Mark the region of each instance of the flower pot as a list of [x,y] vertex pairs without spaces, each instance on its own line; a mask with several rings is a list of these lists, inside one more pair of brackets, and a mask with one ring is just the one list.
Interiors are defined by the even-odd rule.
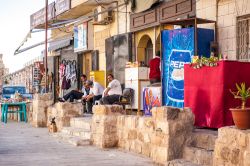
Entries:
[[235,124],[238,129],[250,129],[250,108],[243,109],[239,108],[232,108],[230,109],[232,113],[233,120]]

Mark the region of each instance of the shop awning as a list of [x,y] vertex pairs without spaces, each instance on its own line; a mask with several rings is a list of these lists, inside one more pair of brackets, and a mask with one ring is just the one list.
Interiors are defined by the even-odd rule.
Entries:
[[73,38],[72,36],[58,40],[52,41],[49,43],[48,51],[52,51],[62,48],[69,46],[71,41]]
[[136,0],[138,1],[132,0],[136,2],[131,2],[134,3],[135,10],[132,12],[137,13],[139,13],[144,11],[148,9],[154,4],[160,2],[160,0],[146,0],[148,1],[140,0]]

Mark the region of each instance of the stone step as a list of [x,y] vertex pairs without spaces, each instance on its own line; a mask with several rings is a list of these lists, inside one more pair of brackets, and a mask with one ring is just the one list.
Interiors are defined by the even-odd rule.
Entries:
[[73,145],[76,146],[82,146],[91,145],[91,143],[90,139],[82,139],[78,137],[73,137],[69,139],[68,142]]
[[70,126],[73,127],[78,128],[82,128],[86,130],[91,130],[91,127],[92,117],[74,117],[76,118],[71,118],[70,121]]
[[91,134],[90,130],[86,130],[82,128],[66,127],[64,127],[61,131],[61,132],[70,136],[74,136],[79,137],[86,139],[90,139],[91,138]]
[[200,166],[202,165],[192,163],[192,162],[182,159],[175,159],[177,160],[173,160],[166,163],[165,166]]
[[82,146],[91,145],[91,140],[89,139],[83,139],[82,137],[72,136],[69,135],[64,133],[56,133],[51,135],[56,138],[60,141],[61,141],[72,144],[72,145],[77,146]]
[[193,163],[202,165],[203,166],[212,166],[213,160],[213,151],[206,150],[201,148],[189,147],[184,147],[183,155],[183,159],[184,159]]
[[195,129],[192,134],[192,137],[189,143],[188,142],[188,146],[194,147],[201,148],[208,150],[214,150],[215,142],[218,136],[218,131],[216,131],[208,129]]

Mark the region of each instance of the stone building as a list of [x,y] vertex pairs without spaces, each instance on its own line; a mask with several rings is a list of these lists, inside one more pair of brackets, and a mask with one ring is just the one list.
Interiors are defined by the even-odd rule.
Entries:
[[217,30],[218,38],[217,36],[219,47],[219,52],[221,53],[229,59],[234,60],[249,60],[249,36],[250,2],[249,0],[201,0],[197,1],[196,8],[196,13],[197,17],[204,18],[212,20],[217,21]]
[[41,62],[42,58],[43,57],[39,56],[31,60],[25,64],[23,68],[12,73],[6,74],[4,77],[4,85],[18,85],[25,86],[26,88],[26,92],[28,93],[32,93],[33,91],[33,76],[34,64],[37,62]]
[[7,72],[9,72],[7,68],[5,68],[5,66],[2,57],[3,59],[3,54],[0,54],[0,88],[2,91],[2,87],[4,83],[4,78],[3,80],[4,76],[5,75],[9,73]]
[[[60,86],[61,79],[57,73],[59,72],[59,67],[62,62],[77,62],[77,78],[82,73],[86,74],[89,79],[90,77],[90,71],[98,71],[102,72],[103,76],[101,84],[105,86],[106,82],[104,78],[108,67],[107,62],[111,59],[108,59],[106,54],[107,48],[113,48],[110,54],[114,55],[113,43],[121,38],[122,39],[126,38],[126,48],[125,55],[122,55],[122,62],[120,57],[119,60],[119,66],[125,67],[125,63],[129,60],[128,56],[131,56],[129,42],[128,43],[129,33],[128,35],[130,25],[129,23],[130,5],[129,1],[125,1],[121,0],[117,1],[109,0],[102,1],[86,0],[58,0],[48,5],[51,6],[55,6],[56,10],[52,11],[56,17],[53,18],[49,17],[49,22],[53,21],[65,26],[61,28],[56,28],[51,31],[51,42],[50,40],[48,50],[49,54],[48,59],[48,65],[49,73],[51,72],[55,73],[54,92],[54,96],[59,96],[64,93],[81,86],[79,80],[73,84],[71,84],[71,88],[67,90],[62,90]],[[36,22],[35,18],[38,18],[39,12],[31,14],[31,28],[44,28],[44,22]],[[111,40],[111,45],[105,41],[107,39]],[[117,57],[120,55],[121,51],[117,51]],[[117,73],[117,77],[122,74]],[[121,75],[125,78],[124,74]]]

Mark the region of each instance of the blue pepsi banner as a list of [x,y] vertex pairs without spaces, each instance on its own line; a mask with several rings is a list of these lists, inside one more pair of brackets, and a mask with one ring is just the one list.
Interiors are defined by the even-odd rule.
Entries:
[[183,108],[184,104],[184,64],[190,63],[194,54],[194,28],[182,28],[184,29],[170,30],[165,30],[161,32],[162,48],[162,104],[166,106],[172,106],[174,107]]

